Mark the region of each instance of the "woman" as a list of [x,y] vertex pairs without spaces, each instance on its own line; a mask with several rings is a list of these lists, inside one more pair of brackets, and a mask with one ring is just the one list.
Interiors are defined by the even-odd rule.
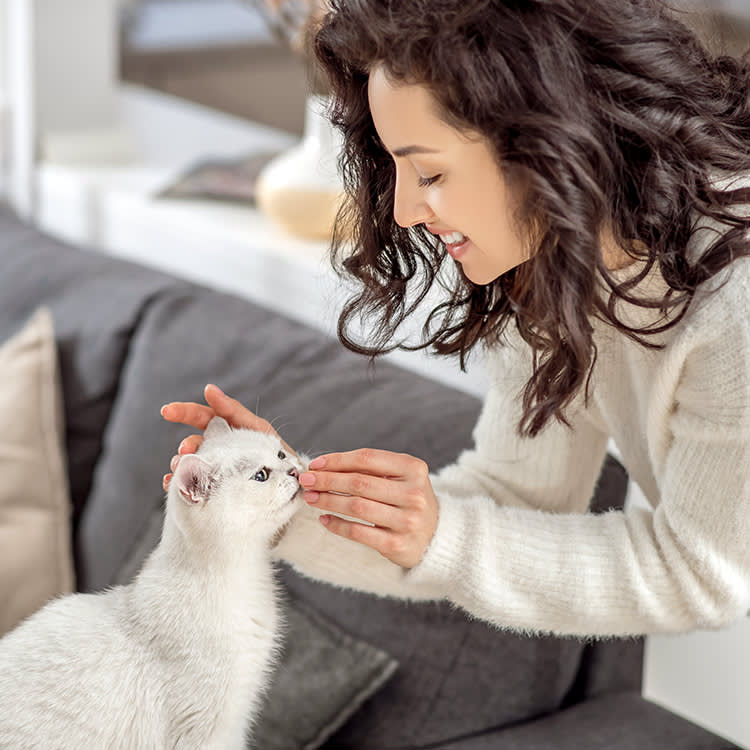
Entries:
[[[333,243],[345,271],[361,282],[361,293],[342,310],[339,337],[351,350],[374,355],[398,346],[397,328],[448,263],[457,266],[456,282],[425,324],[425,346],[462,359],[480,344],[486,351],[492,381],[475,434],[475,447],[435,476],[416,458],[371,449],[316,457],[301,479],[311,511],[298,517],[278,551],[309,575],[382,594],[418,598],[447,598],[482,619],[513,629],[584,635],[622,635],[721,627],[750,607],[750,76],[745,63],[713,56],[656,0],[401,0],[335,0],[315,35],[314,51],[329,79],[335,102],[333,118],[346,138],[343,165],[349,200]],[[610,437],[651,506],[597,516],[585,513]],[[240,425],[271,430],[269,424],[209,385],[205,405],[177,402],[164,408],[164,417],[202,429],[215,412]],[[349,329],[364,311],[372,322],[373,338],[361,343]],[[198,435],[183,441],[180,453],[196,450]]]

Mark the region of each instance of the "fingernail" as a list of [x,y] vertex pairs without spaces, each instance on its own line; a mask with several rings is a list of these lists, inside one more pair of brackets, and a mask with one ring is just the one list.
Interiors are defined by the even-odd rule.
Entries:
[[311,473],[307,472],[302,474],[299,478],[298,482],[304,486],[310,487],[315,484],[315,475]]
[[319,499],[320,493],[313,491],[307,491],[302,494],[306,503],[312,504],[316,503]]
[[182,455],[184,451],[185,445],[185,441],[183,441],[179,444],[178,449],[178,454]]
[[164,474],[162,482],[164,487],[168,486],[171,480],[171,475],[169,474]]
[[324,467],[326,463],[325,457],[317,457],[310,462],[309,467],[311,469],[319,469]]
[[170,404],[164,404],[160,409],[160,413],[163,417],[164,416],[165,410],[169,408]]
[[204,390],[204,391],[209,388],[212,388],[216,390],[221,395],[225,395],[222,389],[220,388],[216,385],[212,383],[208,383],[210,384],[207,384]]

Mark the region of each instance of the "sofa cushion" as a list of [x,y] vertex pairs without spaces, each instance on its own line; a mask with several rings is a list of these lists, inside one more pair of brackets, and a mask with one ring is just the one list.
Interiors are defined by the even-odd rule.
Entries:
[[459,737],[447,742],[431,746],[433,750],[678,750],[743,750],[738,746],[643,698],[636,692],[607,694],[530,722],[507,728],[497,728],[473,737]]
[[70,503],[64,451],[62,406],[56,348],[52,319],[49,311],[40,308],[20,331],[0,347],[0,413],[3,419],[0,434],[0,609],[0,637],[56,595],[71,592],[73,585],[73,563],[71,554]]
[[62,380],[69,481],[76,525],[90,489],[92,472],[100,452],[103,432],[118,387],[119,377],[133,331],[145,306],[162,290],[181,285],[175,278],[142,267],[80,250],[48,236],[22,222],[0,205],[0,338],[7,338],[41,303],[50,309],[54,319]]
[[386,652],[351,636],[323,618],[301,602],[286,596],[285,616],[286,624],[280,660],[273,674],[270,688],[253,731],[253,746],[265,750],[317,750],[345,723],[356,713],[363,703],[380,690],[398,668],[398,663]]
[[580,668],[584,645],[580,640],[515,634],[502,631],[469,616],[446,603],[410,603],[341,590],[306,580],[290,571],[283,577],[287,588],[323,616],[335,618],[336,625],[391,654],[399,663],[399,669],[386,686],[369,700],[354,721],[346,723],[333,738],[334,746],[347,748],[390,747],[426,748],[457,736],[467,736],[523,721],[554,711],[563,704]]

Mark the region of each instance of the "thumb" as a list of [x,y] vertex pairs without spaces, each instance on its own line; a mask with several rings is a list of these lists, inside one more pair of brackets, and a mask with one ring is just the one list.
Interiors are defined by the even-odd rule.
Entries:
[[207,384],[204,390],[204,396],[207,403],[217,415],[222,417],[233,427],[250,429],[274,435],[280,439],[285,450],[289,453],[296,455],[295,451],[280,437],[278,433],[267,420],[257,416],[238,401],[224,393],[219,387],[213,384]]
[[233,427],[250,429],[267,432],[275,432],[268,421],[257,416],[238,401],[224,393],[219,387],[213,384],[207,384],[204,390],[204,397],[208,405],[214,410],[215,414],[222,417]]

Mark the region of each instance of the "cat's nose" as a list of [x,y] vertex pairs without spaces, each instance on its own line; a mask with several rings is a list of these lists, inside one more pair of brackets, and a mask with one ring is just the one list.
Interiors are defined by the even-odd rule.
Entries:
[[287,473],[288,473],[288,475],[292,476],[296,479],[298,479],[299,475],[299,471],[296,467],[292,467]]

